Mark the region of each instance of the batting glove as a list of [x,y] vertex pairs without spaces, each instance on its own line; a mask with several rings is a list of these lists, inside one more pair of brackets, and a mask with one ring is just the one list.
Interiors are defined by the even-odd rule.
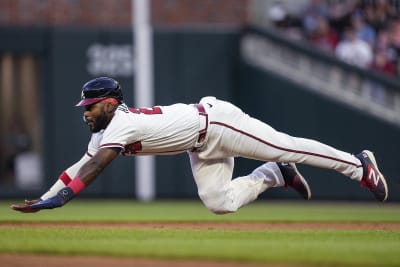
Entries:
[[30,206],[33,210],[50,209],[57,208],[62,206],[72,199],[75,195],[73,191],[70,187],[65,187],[59,191],[55,196],[38,202]]

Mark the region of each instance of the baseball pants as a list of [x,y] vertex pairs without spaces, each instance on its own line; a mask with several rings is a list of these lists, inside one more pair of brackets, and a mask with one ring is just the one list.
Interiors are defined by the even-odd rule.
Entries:
[[[275,162],[286,162],[301,163],[317,167],[335,170],[355,180],[361,180],[362,174],[361,162],[355,156],[314,140],[295,137],[277,131],[267,124],[246,114],[239,108],[228,102],[219,100],[214,97],[205,97],[199,102],[205,107],[209,122],[206,140],[199,152],[189,152],[192,171],[198,190],[199,197],[208,209],[217,214],[233,212],[256,199],[259,194],[272,187],[284,186],[283,176]],[[268,162],[268,172],[263,175],[254,172],[248,175],[232,179],[234,164],[234,157],[243,157]]]

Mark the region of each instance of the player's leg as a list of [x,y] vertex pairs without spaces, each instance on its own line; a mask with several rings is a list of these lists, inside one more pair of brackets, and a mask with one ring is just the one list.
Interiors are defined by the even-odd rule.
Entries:
[[242,206],[255,200],[260,193],[264,191],[270,186],[274,186],[279,178],[274,177],[280,170],[272,171],[272,177],[268,180],[264,177],[250,176],[246,179],[238,178],[232,181],[232,176],[234,164],[234,158],[230,157],[230,158],[207,160],[200,160],[197,153],[189,153],[192,171],[197,187],[199,197],[207,208],[214,213],[219,214],[234,212]]
[[[234,212],[241,207],[255,200],[259,194],[272,187],[281,187],[287,185],[299,190],[305,199],[311,196],[307,183],[303,183],[298,179],[302,179],[301,175],[295,170],[288,166],[279,166],[275,163],[266,163],[259,167],[250,174],[246,176],[239,177],[232,180],[232,175],[234,163],[234,158],[230,158],[207,160],[200,160],[197,153],[189,153],[193,175],[197,185],[199,197],[208,209],[215,213],[220,214]],[[305,184],[308,188],[304,188]]]
[[233,105],[224,101],[215,100],[214,104],[208,108],[210,122],[209,135],[209,139],[206,150],[200,153],[200,157],[225,154],[250,158],[266,161],[302,163],[322,168],[333,169],[357,181],[360,181],[368,187],[378,200],[386,200],[388,193],[387,185],[384,177],[378,168],[372,153],[368,151],[360,153],[357,157],[346,152],[339,150],[315,140],[295,137],[277,131],[265,123],[249,116]]
[[222,157],[227,154],[233,156],[240,156],[265,161],[302,163],[322,168],[333,169],[353,179],[361,180],[362,174],[362,165],[359,159],[353,155],[317,141],[309,139],[294,137],[276,130],[267,124],[244,113],[238,108],[230,103],[223,101],[217,100],[211,108],[205,105],[209,115],[210,124],[208,134],[209,135],[206,149],[200,153],[200,157],[209,158],[213,156]]

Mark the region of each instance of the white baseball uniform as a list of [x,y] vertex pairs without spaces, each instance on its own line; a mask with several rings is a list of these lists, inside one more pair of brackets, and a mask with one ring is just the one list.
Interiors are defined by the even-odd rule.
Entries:
[[[75,177],[80,167],[101,148],[121,147],[121,155],[159,155],[174,154],[185,152],[189,153],[193,175],[198,188],[198,194],[207,208],[216,213],[225,213],[234,211],[257,198],[259,194],[271,187],[278,187],[284,185],[282,174],[275,162],[288,162],[301,163],[335,170],[355,180],[361,180],[362,174],[361,162],[354,156],[313,140],[293,137],[275,130],[267,124],[249,116],[240,109],[229,102],[219,100],[214,97],[205,97],[200,100],[200,105],[189,104],[175,104],[168,106],[157,106],[150,109],[142,109],[128,108],[124,103],[119,106],[106,129],[92,135],[88,148],[87,154],[79,161],[65,171],[71,177]],[[248,175],[232,179],[234,163],[234,158],[239,156],[268,162],[262,172],[254,171]]]

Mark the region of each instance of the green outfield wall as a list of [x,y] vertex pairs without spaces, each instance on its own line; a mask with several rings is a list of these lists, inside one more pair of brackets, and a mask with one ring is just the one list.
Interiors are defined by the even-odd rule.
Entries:
[[[400,129],[321,96],[303,90],[302,85],[296,84],[280,77],[248,65],[239,59],[240,30],[176,30],[158,29],[154,31],[155,103],[162,105],[178,102],[195,103],[203,96],[212,95],[238,104],[244,111],[269,123],[275,128],[296,136],[313,138],[350,152],[357,152],[364,148],[375,151],[382,169],[390,179],[391,199],[400,200],[399,179],[395,170],[400,146]],[[40,60],[40,92],[43,105],[43,158],[45,182],[42,191],[53,183],[61,171],[80,158],[86,151],[90,136],[87,128],[82,121],[82,109],[74,107],[79,98],[82,84],[93,77],[105,75],[115,77],[122,84],[127,105],[133,105],[132,90],[134,79],[131,74],[135,67],[132,52],[132,35],[129,29],[49,28],[0,28],[0,53],[34,53]],[[156,163],[156,193],[158,198],[196,198],[197,192],[191,173],[188,156],[183,155],[158,157]],[[135,188],[134,175],[135,162],[132,158],[122,156],[110,165],[94,184],[83,193],[82,197],[134,197]],[[315,199],[372,199],[365,190],[359,190],[359,185],[334,172],[300,166],[301,170],[309,177]],[[236,159],[235,175],[245,175],[261,163],[255,161]],[[15,188],[0,188],[1,197],[31,196],[40,191],[22,191]],[[262,198],[298,198],[294,193],[283,190],[268,190]]]

